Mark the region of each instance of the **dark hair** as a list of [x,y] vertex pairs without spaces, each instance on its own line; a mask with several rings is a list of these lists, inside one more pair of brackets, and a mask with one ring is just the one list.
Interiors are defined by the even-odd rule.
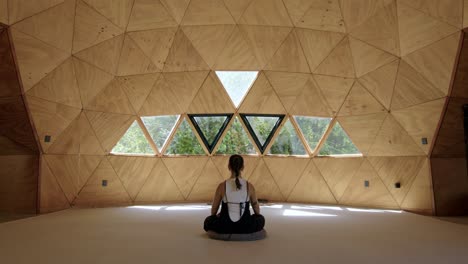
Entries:
[[229,168],[234,172],[236,179],[235,181],[237,190],[238,188],[239,190],[242,186],[239,180],[240,171],[243,169],[244,165],[244,161],[241,155],[232,155],[229,160]]

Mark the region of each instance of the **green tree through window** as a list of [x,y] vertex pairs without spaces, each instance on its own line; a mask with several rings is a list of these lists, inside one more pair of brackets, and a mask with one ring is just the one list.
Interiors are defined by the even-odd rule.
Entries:
[[333,128],[319,152],[319,156],[332,155],[355,154],[361,154],[359,150],[356,147],[337,121]]
[[151,137],[160,151],[165,145],[167,140],[174,128],[179,117],[178,115],[168,115],[164,116],[152,116],[142,117],[142,120],[148,131]]
[[137,121],[134,121],[130,127],[112,150],[111,153],[118,154],[154,154],[153,150],[149,144],[146,138]]
[[269,150],[269,154],[292,155],[307,155],[306,151],[293,126],[289,119],[282,128],[274,143]]
[[185,118],[178,128],[171,143],[166,151],[166,154],[173,155],[204,155],[205,153],[203,149],[190,126]]
[[222,141],[216,153],[217,154],[256,154],[255,148],[249,139],[247,134],[242,125],[236,116],[232,124]]
[[316,147],[326,131],[331,121],[331,118],[312,117],[302,116],[294,116],[295,119],[299,127],[301,132],[305,138],[311,150],[314,151]]

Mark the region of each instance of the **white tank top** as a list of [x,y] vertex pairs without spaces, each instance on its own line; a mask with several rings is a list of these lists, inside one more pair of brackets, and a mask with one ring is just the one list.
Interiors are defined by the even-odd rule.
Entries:
[[229,214],[231,221],[235,222],[239,221],[246,208],[240,208],[240,203],[244,203],[250,200],[249,199],[247,189],[247,181],[241,178],[239,180],[242,186],[238,191],[235,182],[235,178],[226,180],[226,192],[223,198],[223,202],[229,202],[227,205]]

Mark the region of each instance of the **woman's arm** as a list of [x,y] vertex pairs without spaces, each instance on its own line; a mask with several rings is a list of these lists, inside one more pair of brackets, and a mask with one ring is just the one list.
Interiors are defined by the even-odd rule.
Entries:
[[211,211],[211,215],[216,215],[218,211],[220,204],[224,194],[223,192],[224,188],[224,183],[220,183],[222,184],[219,184],[215,193],[215,197],[214,195]]
[[254,186],[250,183],[248,183],[249,185],[250,201],[255,214],[259,215],[260,213],[260,209],[256,194]]

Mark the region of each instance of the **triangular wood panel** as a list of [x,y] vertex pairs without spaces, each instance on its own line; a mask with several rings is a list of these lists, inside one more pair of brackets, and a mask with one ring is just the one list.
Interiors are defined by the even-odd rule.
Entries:
[[41,12],[65,1],[63,0],[38,0],[33,2],[26,0],[19,0],[13,1],[9,0],[7,5],[8,9],[9,19],[9,24],[13,24],[23,19]]
[[13,49],[12,51],[13,44],[10,39],[10,35],[5,28],[0,28],[0,46],[2,47],[0,51],[0,55],[2,62],[0,69],[0,78],[3,82],[0,82],[0,97],[12,97],[21,95],[22,91],[21,92],[20,84],[17,78],[17,64],[15,63],[14,54]]
[[398,4],[398,17],[400,37],[401,55],[403,56],[437,41],[458,31],[458,28],[445,23],[408,6],[404,4]]
[[250,4],[255,0],[223,0],[226,7],[229,11],[231,15],[235,20],[237,22],[238,22],[242,15]]
[[102,156],[88,155],[80,155],[79,167],[80,177],[81,181],[84,185],[97,168],[101,162],[101,160],[106,159],[106,158]]
[[333,116],[338,112],[342,105],[349,92],[355,81],[353,78],[347,78],[330,76],[322,75],[314,75],[314,78],[320,89],[328,104],[331,109]]
[[125,93],[120,84],[119,80],[115,79],[112,82],[98,94],[94,98],[84,109],[103,112],[123,114],[133,114],[134,112],[133,108]]
[[180,114],[186,112],[190,104],[205,80],[209,72],[205,71],[198,71],[196,72],[164,73],[160,77],[156,82],[139,112],[142,115],[163,115]]
[[358,170],[363,162],[363,158],[317,158],[313,160],[326,182],[334,196],[339,201],[348,185],[350,181],[354,175]]
[[411,66],[434,85],[437,88],[441,90],[444,95],[447,95],[452,77],[452,73],[455,65],[455,61],[459,45],[460,36],[460,32],[458,32],[433,44],[416,51],[404,57],[403,60]]
[[280,190],[263,159],[259,159],[258,165],[257,166],[249,178],[249,182],[255,187],[256,193],[258,199],[266,199],[269,201],[281,201],[285,200]]
[[118,26],[122,29],[126,28],[128,23],[130,14],[134,4],[134,0],[119,0],[110,2],[106,0],[83,0],[88,4],[108,19],[113,23]]
[[108,159],[120,179],[120,180],[127,191],[131,199],[134,200],[145,182],[148,176],[153,169],[155,165],[158,160],[153,158],[139,157],[126,157],[110,156]]
[[297,183],[295,184],[294,188],[287,199],[288,202],[313,203],[326,204],[336,204],[337,202],[323,177],[313,161],[310,161]]
[[290,0],[283,0],[283,2],[291,19],[291,20],[295,26],[297,26],[300,20],[313,4],[313,1]]
[[324,96],[312,77],[311,75],[304,88],[297,98],[292,109],[290,113],[296,115],[302,115],[327,117],[332,115],[331,109],[329,107]]
[[164,68],[165,72],[191,71],[209,70],[209,67],[203,59],[187,37],[181,29],[179,29],[176,34],[171,48],[168,55]]
[[136,198],[135,197],[135,202],[147,203],[154,202],[162,202],[183,201],[184,199],[177,186],[163,162],[160,160],[156,160],[156,163],[153,169],[149,174],[146,181],[143,185]]
[[[120,205],[131,204],[131,200],[129,196],[108,160],[104,158],[86,184],[82,189],[73,204],[79,206],[94,207],[116,205]],[[103,186],[103,181],[106,181],[106,186]]]
[[387,114],[383,112],[384,113],[379,113],[367,115],[352,116],[344,117],[337,117],[340,124],[349,136],[353,142],[363,155],[367,155],[368,152],[374,141]]
[[353,60],[350,47],[349,46],[349,40],[350,39],[346,38],[341,41],[322,63],[313,71],[316,74],[328,75],[342,77],[354,78],[355,74]]
[[247,7],[239,21],[240,24],[260,25],[273,26],[293,26],[289,18],[286,8],[281,0],[255,0]]
[[371,148],[369,152],[369,156],[423,156],[424,153],[408,134],[398,123],[390,113],[386,118]]
[[141,50],[153,63],[158,69],[163,69],[167,57],[170,49],[173,43],[175,35],[177,31],[177,27],[171,27],[169,28],[164,28],[144,31],[130,32],[129,31],[128,35],[136,44]]
[[391,105],[391,110],[396,110],[431,101],[440,98],[444,97],[445,95],[441,90],[435,87],[414,69],[405,62],[401,60],[398,72]]
[[341,10],[339,0],[332,0],[328,1],[309,1],[311,2],[308,9],[304,14],[295,24],[297,27],[314,29],[317,30],[329,31],[340,32],[345,32],[345,24],[343,19]]
[[89,48],[102,42],[113,38],[123,33],[125,30],[118,27],[81,0],[77,0],[73,42],[73,53],[76,53],[85,49]]
[[81,177],[80,170],[80,161],[78,155],[45,155],[44,158],[47,162],[47,163],[64,193],[70,203],[74,200],[76,196],[86,182],[87,178]]
[[345,1],[341,0],[340,5],[346,25],[349,32],[356,27],[360,25],[373,16],[379,11],[386,6],[395,2],[392,0],[374,0],[370,1],[366,0],[361,0]]
[[249,92],[244,99],[241,105],[240,104],[239,112],[246,113],[276,113],[281,114],[286,112],[280,100],[274,90],[271,86],[264,73],[260,73],[257,78],[255,82]]
[[122,76],[129,75],[144,74],[156,72],[163,70],[159,68],[153,63],[130,37],[126,34],[124,41],[118,67],[117,75]]
[[135,117],[131,115],[126,115],[107,113],[90,111],[86,111],[86,114],[91,125],[99,141],[104,149],[106,153],[110,152],[113,147],[120,139],[131,125],[135,119]]
[[160,77],[160,73],[154,73],[156,74],[139,75],[120,77],[117,78],[118,81],[131,103],[135,112],[138,113],[149,94],[153,86]]
[[228,69],[237,70],[257,70],[261,68],[260,64],[256,57],[253,49],[251,48],[238,27],[236,26],[233,30],[231,35],[227,41],[226,45],[220,53],[213,68],[219,70],[230,70]]
[[[399,208],[399,207],[376,172],[368,161],[365,159],[361,166],[351,180],[345,192],[339,201],[340,203],[349,205],[370,206],[377,206],[385,208]],[[365,188],[364,181],[369,181],[370,186]]]
[[303,174],[305,169],[311,160],[303,158],[287,158],[265,157],[263,160],[269,169],[282,194],[286,199],[290,194],[296,185],[299,179]]
[[41,169],[39,189],[39,209],[40,213],[47,213],[67,209],[70,207],[69,202],[66,197],[58,183],[55,177],[52,173],[44,158],[41,161]]
[[261,26],[240,25],[239,27],[241,32],[246,40],[248,45],[255,55],[257,59],[260,64],[260,68],[263,68],[270,60],[286,38],[290,32],[291,32],[292,28],[283,27]]
[[[0,0],[0,23],[7,24],[9,24],[8,5],[8,0]],[[0,32],[3,31],[3,26],[0,26]]]
[[[27,100],[34,124],[42,146],[43,150],[46,151],[56,139],[68,126],[80,113],[80,109],[75,108],[30,96],[28,96]],[[49,142],[45,142],[45,136],[49,136],[51,137]]]
[[400,3],[407,5],[427,14],[428,15],[452,25],[458,28],[461,28],[463,16],[463,0],[399,0]]
[[305,88],[306,84],[310,79],[310,74],[296,73],[281,72],[265,71],[265,75],[276,92],[282,103],[288,112],[291,112],[292,108],[293,108],[297,98],[302,92]]
[[133,31],[146,30],[160,28],[172,27],[177,26],[177,23],[164,6],[159,0],[135,0],[132,10],[127,28],[128,31]]
[[425,160],[424,164],[415,178],[404,200],[401,205],[402,208],[406,210],[417,211],[421,211],[425,212],[432,213],[433,207],[433,197],[431,179],[430,162],[427,160]]
[[396,60],[371,72],[359,78],[359,83],[369,91],[378,101],[384,105],[386,109],[390,109],[390,106],[394,90],[398,68],[400,61]]
[[266,70],[270,70],[290,72],[299,72],[306,73],[310,72],[306,59],[296,33],[292,31],[277,51],[268,64],[265,68]]
[[377,69],[378,68],[391,62],[397,59],[395,56],[382,50],[378,49],[359,40],[350,37],[350,45],[357,77],[359,77]]
[[[412,184],[414,179],[419,172],[425,161],[426,157],[369,157],[368,160],[374,168],[398,204],[401,205]],[[395,183],[401,183],[401,188],[395,188]]]
[[11,32],[16,54],[17,63],[23,86],[25,93],[37,83],[51,72],[59,65],[65,61],[70,55],[66,52],[45,43],[21,32],[12,28]]
[[384,112],[386,111],[385,107],[380,104],[359,82],[355,82],[351,90],[342,106],[338,116],[362,115],[374,113]]
[[187,110],[192,113],[230,113],[235,111],[234,105],[232,103],[228,95],[222,85],[219,81],[214,72],[211,72],[208,76]]
[[295,29],[300,42],[309,65],[311,71],[314,72],[317,68],[323,61],[343,39],[345,35],[341,33],[322,31],[302,29]]
[[215,165],[211,159],[209,159],[206,164],[204,168],[193,187],[187,200],[194,201],[212,201],[217,187],[224,180]]
[[28,18],[12,26],[14,29],[21,31],[57,48],[67,52],[71,52],[72,48],[73,31],[75,10],[75,1],[71,0],[68,0],[63,3],[36,15]]
[[97,155],[104,155],[104,152],[96,136],[93,131],[85,114],[82,112],[67,128],[57,139],[48,150],[48,153],[57,154],[74,154]]
[[[391,112],[395,118],[413,139],[415,143],[423,149],[426,154],[429,154],[431,144],[433,140],[441,115],[445,102],[445,98],[399,110]],[[424,145],[421,142],[422,138],[426,138],[428,144]]]
[[188,6],[190,2],[190,0],[161,0],[161,2],[164,6],[166,9],[176,21],[179,25],[180,24]]
[[124,38],[123,34],[98,44],[97,45],[81,51],[75,54],[76,57],[97,67],[111,74],[115,75],[117,71],[118,66]]
[[82,108],[80,94],[75,76],[73,61],[71,57],[40,81],[40,82],[27,92],[28,95],[34,96],[43,99],[66,105],[73,107]]
[[215,25],[211,26],[187,26],[182,28],[184,32],[195,48],[210,68],[213,68],[215,64],[218,57],[226,45],[234,29],[235,25]]
[[364,22],[350,31],[350,35],[367,43],[388,52],[397,56],[400,56],[399,38],[399,34],[397,20],[397,12],[396,1],[386,1],[391,3],[378,9],[373,16],[370,17]]
[[162,159],[164,163],[178,187],[180,191],[185,198],[188,198],[189,194],[201,173],[206,164],[209,159],[208,157],[182,157],[180,158],[164,158]]
[[86,62],[82,61],[78,59],[73,59],[76,78],[80,93],[81,97],[82,105],[85,107],[93,100],[96,95],[100,92],[111,82],[114,77],[110,74]]
[[32,155],[36,154],[33,150],[23,145],[18,143],[11,139],[5,136],[1,135],[0,136],[0,146],[1,150],[0,151],[0,155]]
[[[221,175],[224,179],[227,179],[231,177],[231,173],[228,169],[229,160],[230,156],[214,156],[211,158],[214,163],[218,169]],[[241,173],[241,175],[243,178],[248,180],[254,170],[257,166],[259,159],[260,158],[255,157],[243,156],[244,162],[244,168]]]
[[222,0],[191,0],[189,5],[182,20],[181,25],[211,25],[232,24],[236,24],[230,13],[224,4]]

